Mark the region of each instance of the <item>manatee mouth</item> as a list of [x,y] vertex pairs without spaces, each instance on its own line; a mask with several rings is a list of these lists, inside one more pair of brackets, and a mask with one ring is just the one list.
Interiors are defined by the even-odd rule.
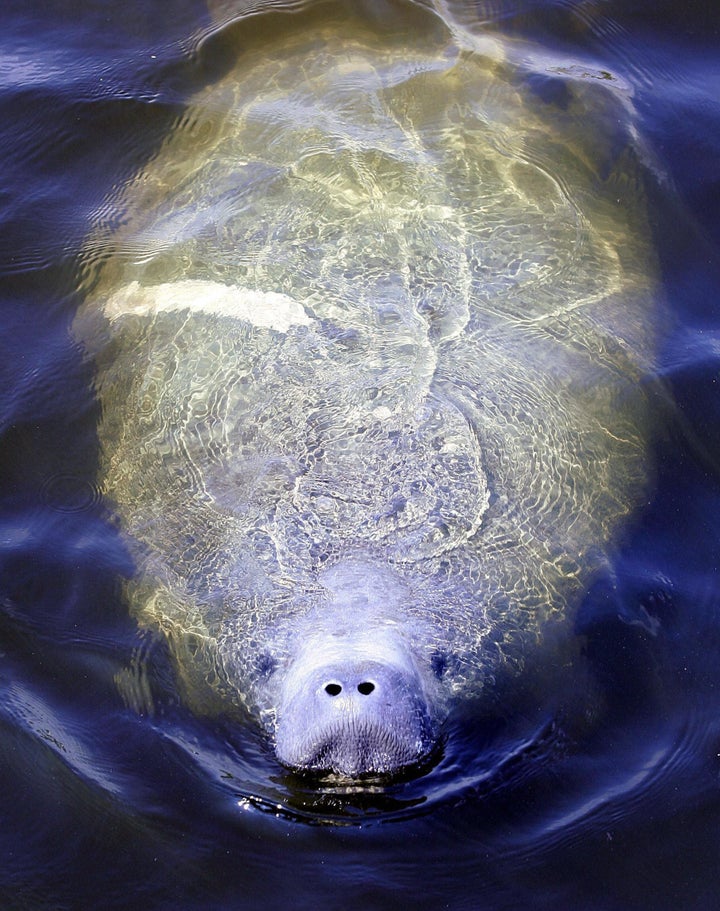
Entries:
[[372,775],[391,774],[421,762],[433,749],[435,742],[429,719],[419,714],[409,730],[397,731],[391,728],[363,721],[331,725],[324,729],[308,732],[308,742],[297,744],[298,748],[291,765],[295,768],[321,773],[333,773],[354,779]]
[[358,662],[338,663],[313,668],[309,673],[292,675],[280,704],[276,728],[276,754],[282,763],[294,769],[336,774],[355,779],[370,775],[394,773],[423,760],[434,748],[436,740],[434,715],[418,674],[412,669],[375,661],[362,660]]

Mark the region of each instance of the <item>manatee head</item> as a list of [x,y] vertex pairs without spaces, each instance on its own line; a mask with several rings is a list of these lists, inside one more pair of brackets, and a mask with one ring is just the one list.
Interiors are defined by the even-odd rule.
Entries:
[[318,637],[293,662],[282,687],[276,731],[276,752],[281,761],[293,767],[334,772],[351,777],[372,773],[387,773],[417,762],[430,751],[435,741],[434,709],[425,692],[420,674],[413,664],[411,654],[384,634],[379,643],[348,635],[327,640]]
[[275,735],[276,753],[281,762],[294,768],[334,773],[351,778],[377,773],[391,773],[424,759],[436,743],[438,731],[439,701],[431,670],[413,650],[412,643],[399,608],[407,594],[400,581],[390,570],[353,562],[340,564],[320,578],[328,597],[320,608],[304,619],[302,643],[280,675]]

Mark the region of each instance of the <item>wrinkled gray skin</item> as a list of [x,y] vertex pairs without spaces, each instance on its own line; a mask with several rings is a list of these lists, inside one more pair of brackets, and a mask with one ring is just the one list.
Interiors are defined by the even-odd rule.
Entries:
[[298,650],[285,675],[279,697],[276,748],[279,757],[292,766],[307,768],[330,768],[350,775],[379,770],[389,770],[413,763],[433,746],[437,721],[436,698],[414,656],[410,638],[391,628],[382,629],[382,618],[369,622],[369,616],[382,604],[385,615],[396,616],[409,595],[395,574],[370,562],[342,561],[320,575],[320,583],[330,596],[327,609],[332,617],[333,629],[309,634]]
[[[97,233],[88,248],[87,298],[74,327],[97,365],[103,488],[131,540],[138,566],[127,596],[140,623],[168,637],[187,701],[197,712],[250,711],[265,727],[283,764],[354,778],[410,766],[431,752],[447,710],[460,698],[490,693],[498,674],[519,675],[571,631],[573,611],[645,486],[646,401],[640,379],[651,362],[656,312],[637,160],[630,144],[631,110],[622,86],[565,65],[562,84],[547,57],[408,9],[412,29],[383,27],[310,15],[248,20],[237,29],[237,66],[199,94],[155,158],[98,217]],[[522,93],[521,84],[534,68],[557,79],[566,95],[558,108]],[[139,687],[125,686],[129,701],[140,703]]]

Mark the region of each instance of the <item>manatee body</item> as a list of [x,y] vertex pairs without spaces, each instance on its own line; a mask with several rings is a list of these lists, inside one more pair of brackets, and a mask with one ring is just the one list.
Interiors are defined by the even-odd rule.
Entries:
[[620,90],[586,74],[562,81],[562,104],[549,103],[522,88],[532,75],[531,57],[499,42],[465,33],[417,10],[422,28],[371,27],[349,17],[329,22],[309,13],[241,23],[225,35],[226,48],[237,42],[235,68],[196,96],[163,147],[121,194],[111,228],[98,224],[87,273],[89,292],[74,327],[97,365],[103,486],[131,541],[138,567],[127,594],[138,621],[168,636],[187,701],[198,711],[250,711],[266,726],[281,762],[353,777],[409,766],[428,754],[455,699],[489,691],[498,674],[517,674],[551,642],[571,633],[574,610],[646,483],[647,402],[639,380],[652,360],[655,305],[639,168],[630,144],[606,126],[628,116]]

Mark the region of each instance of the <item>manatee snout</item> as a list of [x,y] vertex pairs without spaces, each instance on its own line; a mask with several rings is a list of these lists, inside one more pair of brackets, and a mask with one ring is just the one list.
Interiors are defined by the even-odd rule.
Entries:
[[420,674],[413,666],[409,654],[398,661],[361,655],[351,646],[344,657],[331,642],[332,659],[322,661],[322,645],[317,643],[320,653],[309,656],[307,650],[297,658],[284,683],[278,707],[276,734],[276,753],[283,763],[295,768],[335,773],[352,778],[375,773],[391,773],[418,762],[432,750],[437,736],[435,713]]

